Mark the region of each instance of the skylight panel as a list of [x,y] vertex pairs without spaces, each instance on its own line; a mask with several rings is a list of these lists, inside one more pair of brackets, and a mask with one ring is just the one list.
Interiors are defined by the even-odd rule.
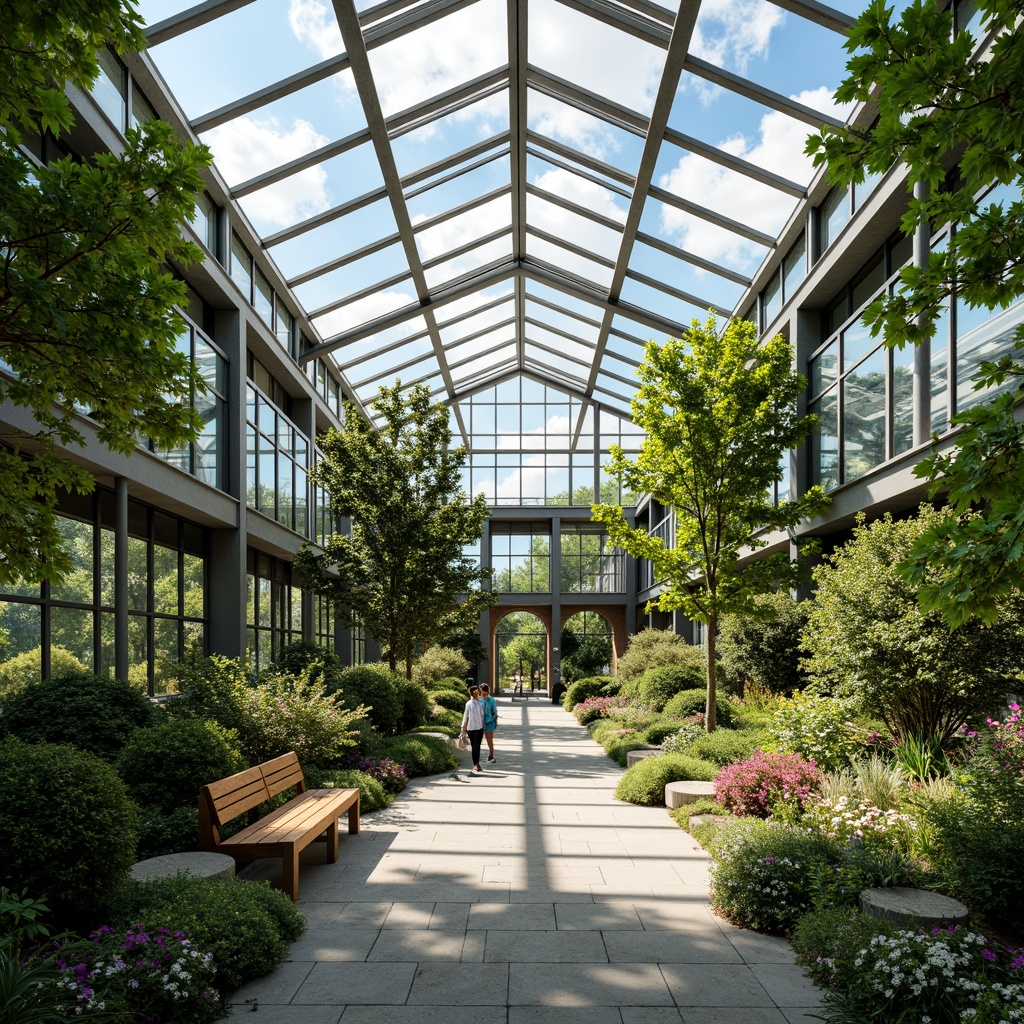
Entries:
[[600,117],[540,91],[530,88],[527,92],[527,110],[529,127],[541,134],[568,145],[587,155],[603,161],[628,173],[634,173],[643,151],[642,138]]
[[600,323],[603,318],[604,312],[603,307],[595,305],[575,295],[538,281],[528,280],[526,284],[527,299],[533,297],[563,308],[569,313],[578,315],[579,317]]
[[416,316],[395,326],[372,334],[366,338],[346,344],[334,350],[333,354],[338,364],[344,367],[355,365],[365,358],[379,352],[383,348],[402,343],[407,340],[420,339],[428,336],[425,320],[422,316]]
[[637,241],[632,248],[629,266],[630,270],[683,290],[703,300],[702,305],[712,304],[731,310],[744,294],[745,286],[695,266],[643,243]]
[[528,231],[527,238],[527,249],[529,256],[546,264],[552,269],[573,275],[600,289],[605,290],[610,286],[613,272],[612,266],[599,263],[539,237]]
[[524,350],[526,360],[544,366],[580,383],[585,383],[590,367],[589,363],[575,360],[557,355],[532,343],[532,339],[528,335]]
[[407,198],[407,206],[414,221],[435,216],[460,205],[468,199],[486,194],[500,188],[508,188],[510,184],[509,157],[505,154],[490,158],[487,163],[452,177],[424,190],[417,188],[410,191],[415,193]]
[[270,254],[287,278],[291,280],[335,260],[357,252],[364,247],[398,233],[391,205],[386,199],[381,199],[271,247]]
[[603,223],[560,205],[552,199],[532,193],[527,195],[527,222],[529,227],[556,237],[561,241],[582,248],[588,253],[610,260],[616,259],[621,243],[621,225],[625,220],[625,213],[600,189],[576,189],[570,175],[564,178],[549,179],[541,183],[553,197],[569,200],[575,205],[605,219]]
[[592,345],[596,344],[600,331],[599,324],[585,322],[565,311],[557,311],[528,298],[526,302],[525,311],[528,318],[537,320],[563,332],[567,333],[581,342]]
[[445,346],[446,355],[452,363],[473,357],[500,344],[515,340],[515,327],[514,322],[493,329],[482,334],[472,336],[465,341],[455,344]]
[[436,289],[489,266],[512,262],[512,235],[509,231],[469,250],[460,253],[452,258],[425,266],[424,271],[428,287]]
[[666,54],[662,47],[635,37],[596,18],[552,0],[530,0],[528,51],[531,64],[593,92],[612,97],[618,103],[645,115],[651,112]]
[[404,307],[416,305],[417,301],[411,280],[397,285],[386,291],[377,292],[346,304],[312,321],[313,325],[325,341]]
[[[472,303],[452,303],[437,312],[436,316],[442,341],[448,344],[456,344],[459,340],[488,329],[496,324],[510,320],[515,317],[515,303],[509,299],[493,305],[494,297],[485,292],[479,292],[471,296]],[[463,315],[476,306],[488,306],[468,316]]]
[[408,274],[409,268],[401,244],[395,243],[380,251],[364,257],[335,271],[319,276],[308,282],[295,287],[295,294],[307,310],[314,310],[326,305],[344,295],[352,294],[402,271]]
[[[707,310],[653,287],[633,281],[627,278],[620,293],[620,300],[655,314],[664,320],[687,327],[695,316],[702,321],[707,318]],[[658,340],[665,340],[663,334]]]
[[562,334],[556,333],[533,321],[528,321],[525,327],[525,333],[528,340],[547,346],[583,364],[588,364],[592,362],[595,354],[595,348],[567,338]]
[[641,220],[641,229],[650,234],[661,238],[703,259],[739,273],[749,275],[755,272],[769,250],[768,246],[745,237],[650,196],[646,201]]
[[453,380],[462,384],[477,377],[485,378],[495,372],[513,364],[516,356],[515,346],[513,342],[503,349],[483,357],[472,359],[451,368]]
[[433,354],[433,349],[429,338],[421,338],[404,344],[383,350],[378,355],[363,359],[346,369],[346,375],[358,386],[366,380],[398,376],[404,374],[407,365],[417,365],[425,358]]
[[374,47],[369,50],[369,60],[385,117],[415,105],[426,98],[440,94],[507,63],[506,6],[499,0],[478,0],[474,4]]
[[511,222],[511,199],[506,195],[494,198],[475,208],[437,223],[430,223],[424,216],[413,221],[418,251],[425,262],[443,255],[501,229],[507,228]]

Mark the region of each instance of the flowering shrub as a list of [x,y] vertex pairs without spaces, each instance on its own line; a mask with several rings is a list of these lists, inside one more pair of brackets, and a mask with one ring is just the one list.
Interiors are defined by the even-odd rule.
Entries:
[[780,804],[791,804],[801,811],[812,790],[818,783],[820,775],[814,762],[805,760],[799,754],[782,754],[756,751],[750,758],[722,768],[715,781],[715,798],[735,814],[768,817]]
[[608,717],[611,710],[625,708],[629,702],[627,698],[619,697],[595,697],[588,698],[573,708],[573,713],[581,725],[586,725],[598,719]]
[[987,718],[987,731],[978,732],[965,728],[965,734],[971,742],[972,755],[987,757],[999,763],[1005,771],[1018,776],[1024,781],[1024,723],[1021,719],[1020,704],[1010,703],[1008,716],[1003,721]]
[[346,763],[352,768],[365,773],[378,780],[387,792],[394,794],[401,792],[407,784],[408,776],[405,767],[394,760],[386,757],[376,759],[357,755],[349,755]]
[[221,999],[212,983],[214,972],[211,954],[195,950],[182,931],[133,929],[117,932],[106,926],[91,934],[89,941],[67,944],[54,953],[53,962],[61,974],[55,984],[62,1008],[70,1014],[101,1014],[103,1019],[118,1024],[141,1021],[163,1024],[206,1024],[221,1017]]
[[662,750],[667,753],[681,751],[699,737],[705,733],[705,716],[702,712],[685,718],[677,731],[673,734],[664,738],[662,742]]
[[781,699],[767,728],[768,739],[767,748],[778,753],[794,753],[814,762],[824,771],[838,770],[846,766],[857,751],[860,745],[852,730],[849,720],[853,713],[852,701],[795,691],[791,699]]
[[610,710],[607,717],[624,726],[638,730],[644,730],[652,723],[656,715],[651,705],[633,699],[628,701],[626,705],[620,708]]
[[900,931],[892,935],[877,935],[853,956],[854,983],[842,991],[825,994],[826,1020],[848,1020],[858,1015],[866,1021],[912,1020],[937,1024],[992,1024],[1024,1020],[1024,955],[1008,949],[976,932],[952,926],[927,933]]
[[813,799],[806,805],[804,824],[821,829],[830,838],[846,842],[856,839],[867,845],[887,847],[895,844],[913,825],[912,817],[892,809],[883,811],[868,800],[862,800],[855,804],[848,796],[841,796],[833,800]]
[[739,926],[772,933],[787,933],[799,917],[811,909],[817,873],[831,864],[838,857],[837,845],[817,831],[804,829],[778,821],[746,819],[731,822],[720,829],[711,845],[711,904],[716,913]]

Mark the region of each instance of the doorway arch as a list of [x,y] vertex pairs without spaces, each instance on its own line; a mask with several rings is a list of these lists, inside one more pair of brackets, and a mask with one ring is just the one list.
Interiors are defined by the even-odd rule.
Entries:
[[514,692],[531,692],[537,690],[546,690],[550,676],[551,647],[550,616],[545,617],[535,608],[502,609],[502,614],[493,621],[490,640],[492,655],[492,682],[496,692],[510,689]]

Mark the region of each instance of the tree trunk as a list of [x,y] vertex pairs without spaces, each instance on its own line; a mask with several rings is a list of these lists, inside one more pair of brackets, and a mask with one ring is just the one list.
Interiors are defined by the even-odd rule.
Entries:
[[411,680],[412,678],[412,648],[410,645],[406,650],[405,666],[406,670],[406,679]]
[[706,651],[707,657],[707,692],[706,715],[706,729],[708,733],[715,731],[717,723],[716,718],[716,683],[716,652],[717,612],[711,611],[707,625]]

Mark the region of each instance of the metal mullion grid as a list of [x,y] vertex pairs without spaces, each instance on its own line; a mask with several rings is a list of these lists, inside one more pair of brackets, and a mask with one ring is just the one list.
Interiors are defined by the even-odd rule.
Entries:
[[675,194],[660,187],[650,186],[647,195],[657,200],[761,245],[770,250],[776,246],[776,236],[759,231]]
[[151,47],[191,30],[218,19],[255,1],[253,0],[206,0],[148,28],[146,34]]
[[535,326],[551,333],[559,336],[573,343],[593,351],[595,346],[585,341],[565,330],[532,317],[527,316],[525,322],[530,325]]
[[534,226],[528,227],[528,233],[539,239],[603,267],[613,270],[615,265],[613,261],[598,254]]
[[721,316],[728,318],[731,314],[731,310],[722,307],[716,303],[699,297],[644,274],[634,271],[626,270],[626,278],[694,305],[703,310],[711,310]]
[[[640,356],[637,360],[632,360],[610,349],[606,349],[603,358],[604,360],[613,359],[635,371],[640,366]],[[606,368],[603,361],[599,372],[620,379],[612,372]]]
[[[368,18],[364,29],[364,15],[357,14],[353,26],[359,31],[362,42],[361,47],[368,51],[415,31],[445,17],[475,4],[478,0],[429,0],[429,2],[407,5],[407,11],[400,12],[386,21],[371,22]],[[346,42],[346,49],[351,52],[352,47]],[[342,29],[343,40],[346,35]]]
[[[428,354],[421,353],[415,356],[407,358],[402,362],[384,371],[374,372],[369,376],[353,383],[352,387],[356,389],[363,388],[378,381],[382,376],[396,375],[400,372],[423,361],[424,359],[429,358]],[[422,340],[427,336],[426,332],[422,332],[415,338],[405,339],[398,345],[392,346],[388,351],[392,353],[397,353],[399,349],[406,346]],[[357,366],[366,361],[365,357],[357,363],[349,365]]]
[[[570,372],[559,370],[553,367],[546,366],[528,353],[525,360],[527,365],[534,365],[542,367],[545,374],[552,374],[565,381],[572,382],[574,394],[580,394],[580,389],[585,383],[583,379],[573,376]],[[575,364],[589,367],[589,364],[583,364],[579,361],[565,356],[555,350],[527,338],[527,346],[552,354],[558,355]],[[551,384],[550,380],[546,383]]]
[[647,233],[638,230],[635,241],[642,243],[679,260],[690,264],[710,273],[747,288],[752,284],[752,278],[697,256]]
[[769,171],[741,158],[728,153],[721,149],[671,128],[664,130],[664,140],[690,153],[698,155],[719,165],[801,200],[807,198],[807,189],[798,183]]
[[311,321],[317,318],[344,306],[350,304],[377,292],[384,291],[407,280],[412,276],[410,272],[402,271],[378,282],[365,287],[308,312],[308,316]]
[[601,321],[590,318],[566,307],[561,306],[548,300],[534,294],[528,292],[526,298],[531,302],[535,303],[561,315],[568,317],[584,325],[600,329]]
[[[398,345],[391,346],[394,348],[399,348],[403,346],[429,337],[429,331],[425,328],[415,333],[402,339]],[[362,355],[358,359],[346,362],[336,359],[335,362],[339,369],[346,373],[350,368],[358,366],[360,362],[364,361],[366,357]]]
[[[616,181],[632,190],[635,184],[634,175],[576,150],[570,146],[556,141],[530,128],[526,134],[527,143],[557,155],[570,162],[600,175]],[[551,158],[543,153],[539,153],[540,158],[553,162]]]
[[[512,344],[512,339],[507,339],[482,352],[451,363],[451,368],[454,377],[456,369],[461,369],[485,357],[509,348]],[[484,374],[488,374],[505,365],[510,363],[510,360],[504,360],[484,370],[475,372],[467,377],[463,375],[462,380],[469,381],[477,379]]]
[[262,242],[265,249],[292,239],[341,218],[347,214],[361,209],[387,197],[388,193],[384,186],[377,188],[313,216],[290,227],[274,233],[263,238]]
[[586,15],[610,27],[663,49],[667,47],[670,37],[670,30],[659,20],[651,20],[642,13],[634,13],[616,5],[598,0],[556,0],[561,4]]
[[497,298],[492,299],[485,304],[470,310],[464,312],[448,320],[439,321],[438,325],[440,330],[444,331],[453,326],[481,313],[489,310],[512,300],[513,295],[504,295]]
[[632,196],[632,191],[611,183],[594,174],[583,171],[569,163],[542,151],[528,146],[527,153],[554,166],[567,171],[572,174],[628,199]]
[[413,233],[419,233],[446,222],[473,210],[483,206],[492,201],[510,193],[510,186],[501,186],[450,209],[418,222],[413,229]]
[[551,346],[545,343],[534,339],[527,335],[526,342],[529,346],[546,352],[559,358],[580,366],[589,368],[591,364],[585,361]]
[[503,66],[419,103],[410,108],[392,114],[384,119],[390,138],[397,138],[433,121],[442,119],[480,100],[505,89],[508,84],[508,68]]
[[[516,325],[518,320],[513,316],[504,320],[481,329],[455,341],[448,344],[447,348],[450,353],[454,353],[457,348],[487,335],[497,330]],[[444,326],[439,329],[444,330]]]
[[295,276],[286,282],[289,288],[294,288],[346,266],[359,261],[364,257],[377,253],[400,241],[400,235],[396,232],[342,256],[327,262]]
[[646,137],[649,124],[647,117],[607,98],[540,69],[532,65],[527,66],[527,83],[529,87],[607,122],[612,125],[640,137]]
[[772,0],[775,5],[799,16],[838,33],[846,35],[855,22],[855,19],[828,5],[812,0]]
[[500,239],[510,234],[511,230],[510,226],[503,227],[483,236],[465,243],[440,255],[423,262],[422,266],[425,271],[434,268],[492,242]]
[[[616,232],[621,233],[623,229],[623,223],[597,213],[561,196],[529,183],[526,188],[527,194],[541,199]],[[536,231],[537,229],[528,226],[528,230]]]
[[412,199],[428,192],[432,189],[456,179],[472,171],[485,166],[497,160],[507,157],[509,152],[507,148],[502,149],[494,153],[486,155],[434,180],[430,181],[418,188],[411,189],[405,192],[406,200]]

